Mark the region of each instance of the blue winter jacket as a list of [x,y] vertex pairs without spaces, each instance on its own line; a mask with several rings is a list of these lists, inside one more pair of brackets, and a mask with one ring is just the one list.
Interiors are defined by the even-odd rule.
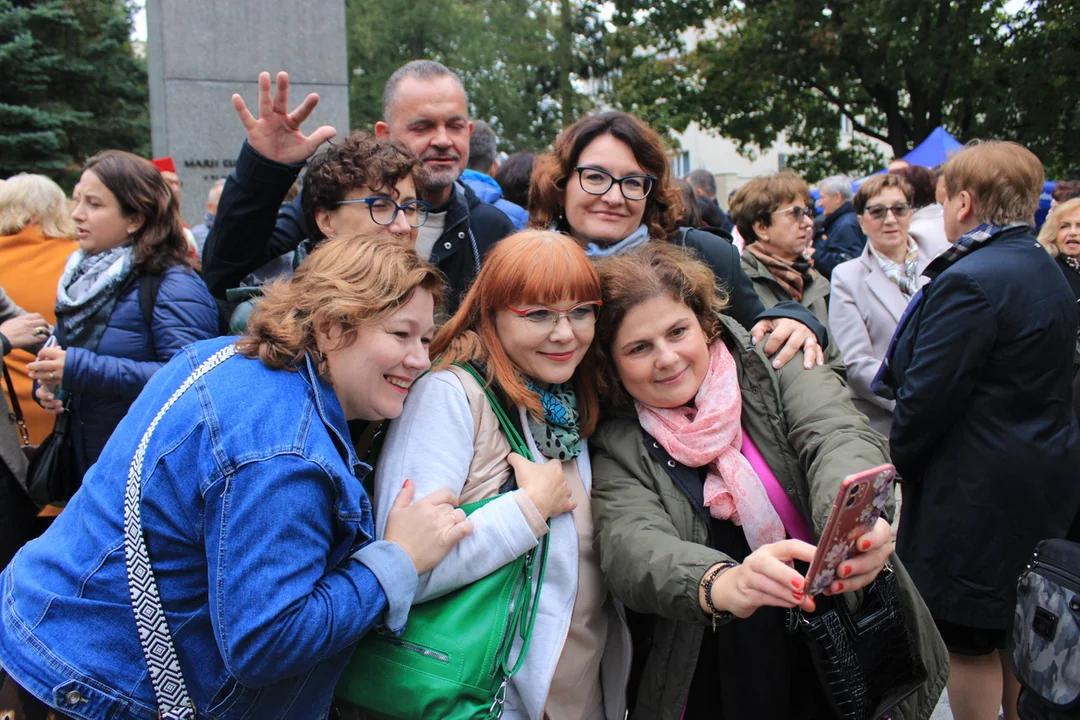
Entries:
[[153,328],[148,328],[139,303],[139,279],[118,299],[96,350],[66,346],[62,318],[58,326],[57,339],[67,351],[61,387],[69,393],[67,408],[71,414],[72,436],[80,471],[84,473],[97,459],[109,438],[149,379],[185,345],[217,336],[219,328],[219,311],[203,280],[191,269],[174,265],[163,274],[153,311]]
[[[418,581],[409,555],[394,542],[373,542],[372,506],[360,480],[372,469],[357,458],[337,394],[306,359],[293,371],[271,369],[258,360],[236,355],[205,375],[164,414],[145,452],[142,503],[142,527],[183,676],[200,718],[326,718],[335,685],[356,641],[379,622],[398,633],[404,626]],[[21,686],[66,715],[82,718],[155,718],[156,703],[136,629],[126,574],[123,524],[125,483],[136,448],[153,417],[200,363],[236,338],[219,338],[187,346],[147,384],[66,509],[43,536],[24,547],[0,577],[0,663]]]
[[501,186],[492,177],[474,170],[468,169],[462,173],[460,180],[474,191],[480,200],[501,210],[513,223],[515,230],[521,230],[528,226],[528,214],[525,208],[504,198]]

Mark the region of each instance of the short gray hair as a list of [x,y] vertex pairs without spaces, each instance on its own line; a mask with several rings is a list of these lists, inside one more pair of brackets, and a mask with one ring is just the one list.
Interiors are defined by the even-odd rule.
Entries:
[[836,175],[825,178],[820,184],[819,189],[820,194],[834,194],[839,193],[843,201],[847,201],[851,200],[854,194],[851,180],[845,175]]
[[389,123],[391,119],[391,108],[395,98],[397,87],[404,78],[409,77],[423,81],[433,80],[449,76],[459,85],[466,96],[466,106],[468,101],[463,83],[459,76],[440,62],[429,60],[413,60],[395,70],[386,83],[383,96],[383,120]]
[[704,169],[698,169],[691,172],[686,176],[686,180],[694,187],[703,191],[711,197],[715,197],[717,193],[717,187],[715,177],[712,173]]
[[470,139],[470,150],[468,168],[483,173],[488,173],[497,156],[498,139],[492,127],[484,121],[475,121],[472,135]]

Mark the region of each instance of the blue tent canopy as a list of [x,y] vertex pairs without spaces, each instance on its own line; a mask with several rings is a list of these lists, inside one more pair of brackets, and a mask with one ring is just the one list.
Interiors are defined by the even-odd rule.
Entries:
[[927,167],[934,167],[946,161],[951,154],[963,147],[961,143],[948,133],[944,128],[939,126],[931,132],[923,142],[902,158],[912,165],[917,165]]

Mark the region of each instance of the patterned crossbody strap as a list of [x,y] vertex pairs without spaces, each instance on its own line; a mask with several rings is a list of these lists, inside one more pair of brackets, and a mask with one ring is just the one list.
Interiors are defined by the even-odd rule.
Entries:
[[167,720],[193,720],[196,716],[196,710],[187,690],[158,590],[141,525],[142,472],[146,449],[155,430],[164,415],[185,392],[208,372],[235,354],[235,345],[228,345],[205,360],[181,385],[158,412],[141,438],[130,467],[125,493],[124,514],[126,567],[135,620],[158,706],[158,717]]

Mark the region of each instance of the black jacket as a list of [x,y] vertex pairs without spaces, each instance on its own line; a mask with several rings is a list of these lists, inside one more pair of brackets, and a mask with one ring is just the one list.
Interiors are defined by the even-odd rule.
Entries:
[[[293,251],[309,235],[298,198],[282,206],[282,200],[304,166],[276,162],[261,155],[245,142],[233,171],[227,180],[220,199],[215,221],[206,242],[203,257],[203,276],[215,297],[224,298],[227,290],[238,286],[245,276],[283,254]],[[498,209],[482,202],[468,187],[457,184],[449,204],[444,231],[433,248],[431,259],[446,276],[450,289],[448,304],[450,312],[455,308],[476,275],[481,260],[497,241],[514,231],[512,222]]]
[[696,200],[697,206],[704,226],[719,228],[729,233],[734,229],[734,224],[728,215],[719,205],[718,201],[714,198],[708,198],[697,195]]
[[836,265],[859,256],[865,248],[866,237],[858,223],[857,215],[851,202],[846,202],[833,213],[826,216],[821,233],[814,239],[814,267],[829,280]]
[[892,459],[904,481],[897,550],[936,619],[977,628],[1004,629],[1011,624],[1017,578],[1039,539],[1064,536],[1080,505],[1080,429],[1073,411],[1071,381],[1077,326],[1075,299],[1060,271],[1027,227],[1004,231],[942,271],[923,291],[923,298],[900,329],[889,361],[896,401],[890,443]]
[[826,328],[809,309],[796,302],[781,302],[767,310],[756,292],[753,283],[743,270],[738,250],[730,241],[713,232],[696,229],[683,229],[672,239],[678,244],[694,249],[712,269],[718,284],[728,293],[729,301],[724,313],[732,317],[748,330],[759,320],[768,319],[790,318],[802,323],[812,330],[824,350],[828,347],[829,339]]

